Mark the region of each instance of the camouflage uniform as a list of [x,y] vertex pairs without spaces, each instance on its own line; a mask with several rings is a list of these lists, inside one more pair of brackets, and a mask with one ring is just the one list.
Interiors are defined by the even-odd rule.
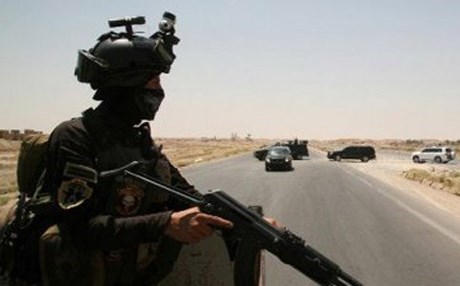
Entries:
[[134,32],[132,26],[145,24],[145,17],[128,17],[109,21],[110,28],[125,27],[125,32],[111,31],[100,36],[95,46],[88,50],[79,50],[75,74],[80,82],[89,83],[96,92],[93,98],[103,102],[94,110],[90,109],[81,117],[60,124],[52,133],[49,139],[45,174],[34,195],[34,201],[41,194],[35,207],[33,223],[26,230],[22,230],[16,247],[15,262],[11,277],[15,280],[29,284],[64,285],[153,285],[169,272],[180,249],[180,244],[163,235],[173,210],[181,210],[187,208],[161,192],[148,190],[144,185],[126,179],[121,176],[103,179],[99,175],[101,171],[113,170],[133,161],[142,161],[141,170],[162,181],[184,190],[194,192],[193,188],[171,164],[151,138],[148,124],[139,125],[142,120],[153,120],[164,96],[159,77],[160,73],[168,73],[175,58],[172,47],[179,43],[174,27],[176,16],[165,11],[159,25],[159,30],[149,37],[143,37]]
[[96,110],[87,110],[82,118],[73,119],[60,125],[51,133],[46,175],[43,187],[51,193],[59,223],[48,228],[40,239],[40,263],[45,284],[58,285],[153,285],[169,272],[179,252],[180,244],[162,235],[173,211],[186,208],[158,191],[150,190],[136,182],[126,179],[121,176],[103,180],[96,175],[101,171],[115,169],[134,161],[144,161],[143,170],[162,181],[188,191],[196,192],[161,152],[160,148],[151,139],[149,126],[145,123],[139,127],[131,127],[102,103]]

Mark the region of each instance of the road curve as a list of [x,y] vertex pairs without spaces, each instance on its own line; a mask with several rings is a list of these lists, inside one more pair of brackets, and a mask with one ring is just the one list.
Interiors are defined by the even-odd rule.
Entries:
[[[263,163],[257,160],[249,154],[189,167],[182,170],[185,177],[199,189],[203,191],[210,189],[222,189],[247,205],[262,205],[267,216],[273,217],[306,240],[313,247],[336,262],[346,271],[366,285],[389,285],[393,286],[422,285],[460,285],[460,272],[457,267],[460,262],[460,218],[451,215],[423,200],[412,193],[392,187],[351,167],[347,163],[329,162],[320,154],[314,152],[309,160],[294,161],[294,172],[265,172]],[[266,258],[266,286],[298,285],[314,285],[316,284],[267,253]]]

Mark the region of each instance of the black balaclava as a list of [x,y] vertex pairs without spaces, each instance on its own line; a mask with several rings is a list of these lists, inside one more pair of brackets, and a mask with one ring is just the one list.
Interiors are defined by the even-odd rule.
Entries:
[[143,120],[153,120],[161,104],[164,97],[164,93],[163,89],[149,89],[142,87],[109,87],[97,90],[97,97],[102,99],[101,108],[115,114],[117,117],[128,125],[134,125],[138,124]]
[[134,102],[141,118],[147,120],[154,120],[156,114],[164,98],[165,94],[163,89],[152,89],[142,88],[134,93]]

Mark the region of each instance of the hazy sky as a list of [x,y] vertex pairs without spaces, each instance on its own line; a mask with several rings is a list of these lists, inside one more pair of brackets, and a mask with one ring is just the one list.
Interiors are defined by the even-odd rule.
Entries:
[[152,124],[154,137],[229,137],[233,132],[245,137],[248,133],[257,138],[289,138],[322,139],[350,137],[415,139],[419,138],[460,139],[460,1],[387,0],[373,1],[314,0],[282,1],[263,0],[251,1],[144,1],[86,0],[72,1],[0,0],[0,99],[0,129],[19,129],[30,128],[49,132],[61,121],[77,116],[86,108],[98,104],[91,99],[93,92],[89,86],[78,82],[73,74],[78,49],[88,49],[94,45],[99,35],[109,30],[106,20],[119,17],[144,15],[148,24],[137,28],[149,35],[155,32],[162,13],[167,10],[177,15],[176,35],[182,40],[175,50],[177,57],[170,74],[162,77],[166,98],[156,120]]

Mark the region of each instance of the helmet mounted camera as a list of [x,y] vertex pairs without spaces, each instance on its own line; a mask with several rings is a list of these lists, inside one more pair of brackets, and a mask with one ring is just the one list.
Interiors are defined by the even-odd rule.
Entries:
[[175,58],[173,51],[173,46],[179,44],[179,39],[175,35],[175,24],[176,18],[174,14],[165,11],[162,19],[159,24],[159,30],[149,37],[143,37],[133,30],[133,25],[140,25],[145,24],[145,18],[141,16],[109,20],[108,23],[110,28],[125,27],[125,32],[117,32],[111,31],[100,36],[96,45],[91,50],[78,50],[78,59],[75,74],[80,82],[90,83],[93,89],[116,86],[123,87],[135,87],[144,85],[152,76],[162,73],[168,73]]

